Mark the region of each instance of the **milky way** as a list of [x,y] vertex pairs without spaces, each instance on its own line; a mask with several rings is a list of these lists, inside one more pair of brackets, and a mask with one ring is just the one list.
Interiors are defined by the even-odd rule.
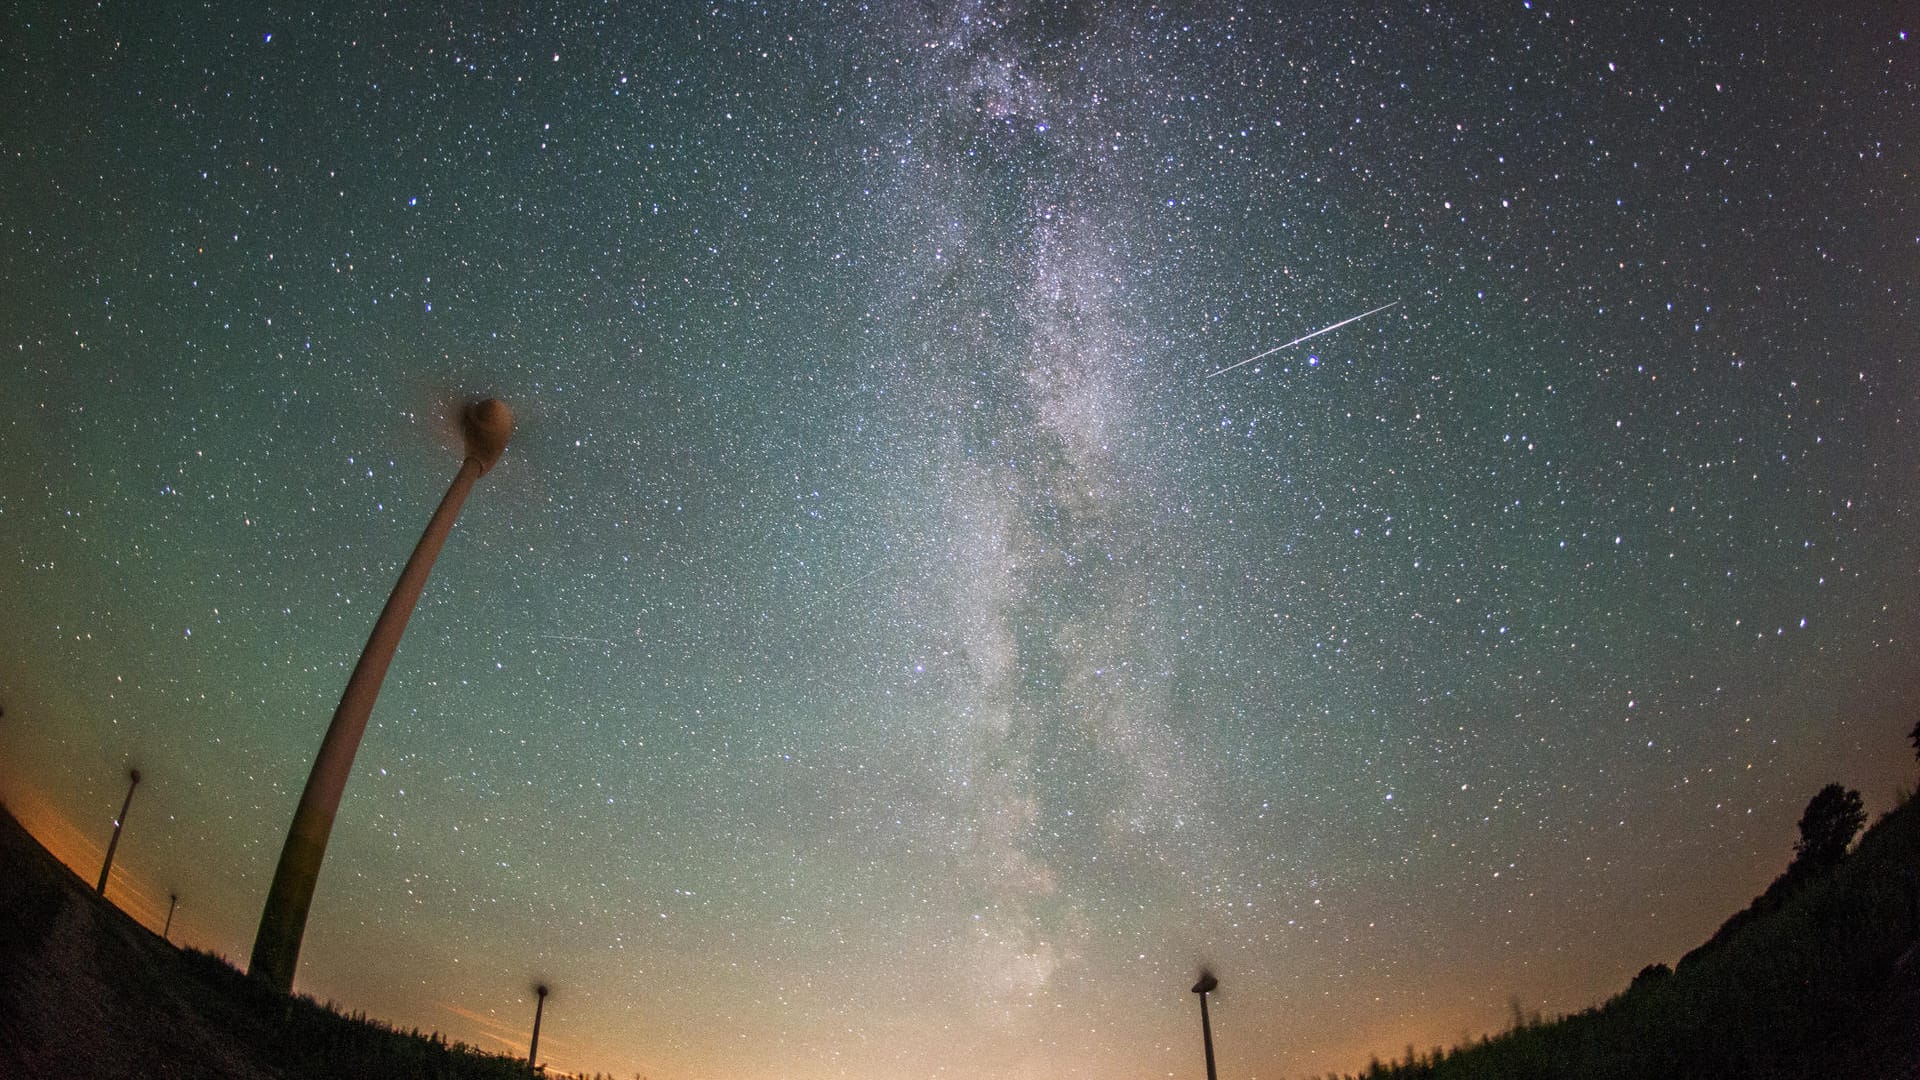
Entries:
[[1882,808],[1912,778],[1916,533],[1917,27],[1881,16],[1429,8],[955,4],[731,5],[423,11],[30,6],[7,15],[0,183],[0,596],[0,793],[75,867],[96,867],[129,764],[145,775],[115,862],[114,899],[155,926],[178,891],[174,939],[243,960],[306,768],[374,614],[457,464],[456,404],[499,395],[521,426],[449,540],[372,717],[321,876],[296,988],[505,1052],[523,1052],[536,978],[553,985],[540,1046],[555,1067],[674,1078],[1197,1075],[1193,971],[1214,966],[1222,1073],[1301,1076],[1479,1035],[1522,1010],[1576,1011],[1698,943],[1784,866],[1805,799],[1837,779]]

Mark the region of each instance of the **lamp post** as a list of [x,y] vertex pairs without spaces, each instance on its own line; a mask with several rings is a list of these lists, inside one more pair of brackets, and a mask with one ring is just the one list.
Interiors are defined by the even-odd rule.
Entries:
[[97,895],[105,895],[112,863],[135,789],[142,778],[138,769],[129,769],[130,782],[120,814],[115,819],[113,832],[106,852],[97,886]]
[[1197,983],[1191,988],[1191,992],[1199,995],[1200,1003],[1206,1066],[1208,1080],[1216,1080],[1216,1072],[1207,1001],[1207,995],[1218,987],[1218,979],[1209,971],[1203,970]]
[[170,941],[170,929],[179,898],[177,893],[171,893],[168,912],[163,929],[163,941]]
[[512,413],[504,403],[491,399],[468,406],[461,415],[466,456],[412,553],[373,628],[324,737],[292,821],[263,910],[248,971],[282,992],[290,992],[316,882],[344,786],[370,713],[395,650],[437,556],[475,481],[491,469],[503,452],[514,428]]

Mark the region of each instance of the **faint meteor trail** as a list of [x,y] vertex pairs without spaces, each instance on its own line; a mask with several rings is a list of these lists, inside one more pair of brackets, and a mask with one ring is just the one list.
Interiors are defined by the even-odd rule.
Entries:
[[876,567],[868,572],[846,582],[833,591],[828,595],[837,596],[879,573],[882,567]]
[[1385,305],[1340,321],[1272,348],[1229,366],[1217,370],[1204,377],[1209,379],[1261,359],[1298,344],[1396,306],[1398,301]]
[[584,643],[594,643],[612,646],[621,644],[612,640],[600,638],[584,636],[544,633],[538,636],[546,639]]

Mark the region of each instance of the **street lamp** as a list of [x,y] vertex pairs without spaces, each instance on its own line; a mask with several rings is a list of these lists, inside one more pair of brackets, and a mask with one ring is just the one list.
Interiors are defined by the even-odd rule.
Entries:
[[461,413],[466,456],[405,566],[375,624],[324,737],[292,821],[263,910],[248,971],[282,992],[290,992],[315,886],[343,789],[370,713],[395,650],[437,556],[475,481],[492,468],[503,452],[514,428],[512,413],[505,404],[492,398],[469,406]]

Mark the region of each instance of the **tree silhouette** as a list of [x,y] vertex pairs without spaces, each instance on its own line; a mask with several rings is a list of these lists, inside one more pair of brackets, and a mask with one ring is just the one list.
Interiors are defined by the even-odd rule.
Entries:
[[1911,734],[1910,738],[1915,748],[1916,756],[1920,758],[1920,721],[1917,721]]
[[1822,788],[1809,802],[1799,822],[1800,838],[1796,845],[1794,862],[1787,873],[1816,871],[1837,864],[1845,855],[1854,837],[1867,821],[1860,793],[1833,783]]

